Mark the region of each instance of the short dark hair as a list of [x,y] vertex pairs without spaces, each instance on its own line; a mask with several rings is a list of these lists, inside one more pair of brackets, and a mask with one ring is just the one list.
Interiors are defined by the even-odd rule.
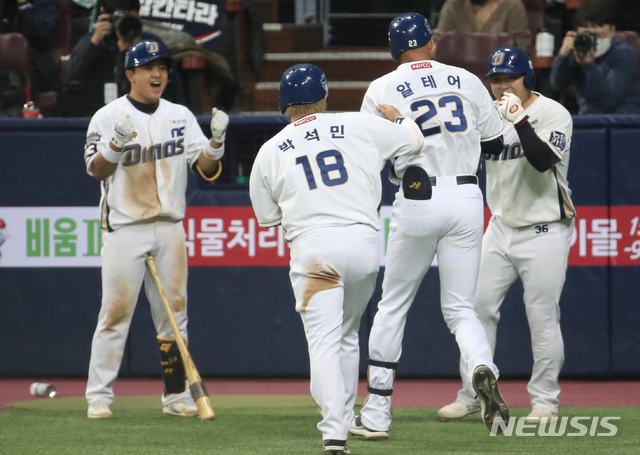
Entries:
[[602,2],[590,3],[582,7],[577,9],[574,18],[574,23],[576,27],[587,27],[590,25],[598,26],[607,25],[615,25],[615,23],[613,11],[607,1]]

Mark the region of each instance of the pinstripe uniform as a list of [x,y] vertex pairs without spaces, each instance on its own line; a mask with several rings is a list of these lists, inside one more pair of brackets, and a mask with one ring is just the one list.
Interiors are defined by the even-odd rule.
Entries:
[[[541,173],[534,169],[525,157],[525,150],[512,123],[504,119],[504,153],[486,159],[487,182],[487,201],[492,213],[492,217],[483,239],[480,269],[476,294],[475,308],[484,326],[493,349],[495,350],[497,324],[500,316],[499,310],[509,288],[518,277],[522,280],[524,288],[524,301],[530,328],[534,362],[532,376],[528,386],[533,408],[544,408],[554,413],[558,412],[560,389],[557,380],[564,360],[563,342],[560,327],[559,299],[564,284],[575,214],[567,179],[572,131],[572,120],[568,111],[557,102],[534,92],[538,97],[524,112],[529,116],[529,122],[536,133],[558,157],[559,161],[549,169]],[[475,393],[468,383],[466,370],[461,366],[463,388],[458,394],[458,401],[470,405],[475,404]]]
[[[185,107],[160,99],[157,109],[151,114],[138,110],[125,95],[96,112],[89,125],[85,149],[87,172],[92,175],[92,162],[97,153],[108,147],[115,122],[128,113],[137,133],[123,148],[121,160],[114,174],[101,182],[102,255],[102,303],[93,340],[86,396],[89,403],[96,400],[111,404],[114,397],[113,388],[120,366],[126,340],[141,285],[144,279],[146,295],[150,302],[153,321],[159,337],[170,339],[175,337],[167,317],[152,276],[145,266],[147,254],[154,254],[157,271],[183,337],[187,338],[186,288],[187,278],[187,261],[182,222],[186,208],[187,171],[196,163],[201,150],[207,145],[208,141],[192,113]],[[168,404],[190,395],[188,389],[182,393],[163,397],[163,405]]]

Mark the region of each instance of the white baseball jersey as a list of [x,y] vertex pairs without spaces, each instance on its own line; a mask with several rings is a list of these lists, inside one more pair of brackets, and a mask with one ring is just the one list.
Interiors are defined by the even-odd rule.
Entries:
[[463,69],[430,60],[406,63],[371,83],[364,97],[361,111],[380,115],[374,107],[381,103],[393,105],[405,116],[413,119],[422,130],[425,140],[423,155],[398,158],[394,164],[395,175],[402,177],[406,168],[412,165],[417,165],[425,169],[430,176],[476,175],[481,153],[480,142],[493,139],[499,136],[503,128],[502,121],[487,90],[478,77]]
[[487,185],[486,189],[487,201],[493,216],[498,216],[505,225],[515,228],[546,222],[551,222],[576,217],[567,178],[573,124],[570,113],[559,103],[534,91],[538,98],[524,111],[529,117],[529,122],[536,133],[555,153],[560,161],[547,171],[540,173],[529,164],[517,133],[511,122],[504,120],[504,139],[505,149],[501,155],[486,158]]
[[386,120],[358,113],[323,114],[310,115],[290,124],[262,146],[255,159],[250,178],[250,196],[260,226],[273,226],[281,223],[286,232],[286,239],[290,241],[307,230],[318,227],[343,226],[361,223],[379,229],[377,209],[381,199],[381,190],[380,172],[386,160],[404,154],[419,153],[423,143],[419,130],[413,122],[406,120],[402,126]]
[[122,226],[159,218],[178,221],[184,217],[186,208],[185,196],[187,181],[187,173],[209,141],[203,133],[194,116],[186,107],[161,99],[157,110],[151,114],[142,113],[124,96],[108,104],[95,113],[89,125],[85,148],[85,160],[88,174],[92,175],[91,165],[96,153],[108,147],[115,122],[125,115],[129,114],[137,135],[124,146],[122,159],[114,174],[101,182],[101,227],[106,230],[115,230]]

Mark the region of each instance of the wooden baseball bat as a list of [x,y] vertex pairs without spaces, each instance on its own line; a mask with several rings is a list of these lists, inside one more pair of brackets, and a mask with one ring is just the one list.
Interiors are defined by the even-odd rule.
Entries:
[[181,355],[186,375],[190,385],[191,394],[197,405],[200,418],[203,420],[211,420],[215,419],[215,414],[209,399],[205,386],[191,357],[185,342],[181,335],[178,327],[161,284],[155,265],[154,257],[150,254],[146,259],[147,265],[155,281],[169,320],[175,335],[177,344]]

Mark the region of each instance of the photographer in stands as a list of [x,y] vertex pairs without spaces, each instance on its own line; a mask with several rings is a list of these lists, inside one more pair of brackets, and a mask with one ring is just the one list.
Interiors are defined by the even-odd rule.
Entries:
[[[62,71],[62,88],[59,115],[65,117],[77,117],[92,116],[95,111],[109,102],[111,97],[116,97],[128,93],[129,89],[128,81],[124,76],[124,56],[129,47],[142,39],[149,39],[162,42],[156,35],[143,31],[141,22],[138,17],[140,5],[139,0],[103,0],[101,10],[92,31],[81,37],[73,49],[69,59]],[[186,104],[182,84],[179,76],[174,72],[170,77],[163,98],[178,104]],[[114,91],[113,83],[117,83],[115,93],[108,93]]]
[[553,64],[549,80],[554,90],[566,91],[572,83],[576,83],[576,96],[579,107],[579,114],[640,114],[640,98],[638,86],[639,62],[632,47],[614,36],[616,30],[611,9],[606,2],[589,4],[577,10],[574,19],[577,31],[568,31]]

